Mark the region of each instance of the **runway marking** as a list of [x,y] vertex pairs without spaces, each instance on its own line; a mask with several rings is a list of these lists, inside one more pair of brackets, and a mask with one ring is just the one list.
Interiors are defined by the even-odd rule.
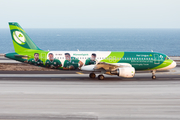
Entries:
[[75,73],[79,74],[83,74],[85,73],[77,72]]

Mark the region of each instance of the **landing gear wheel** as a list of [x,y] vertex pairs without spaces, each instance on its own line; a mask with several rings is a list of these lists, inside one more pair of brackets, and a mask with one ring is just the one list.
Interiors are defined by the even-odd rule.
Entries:
[[153,74],[152,79],[156,79],[156,76],[154,75]]
[[90,73],[89,76],[91,78],[95,78],[96,77],[95,73]]
[[153,70],[152,73],[152,79],[156,79],[155,72],[156,74],[156,70]]
[[104,75],[99,75],[98,78],[100,80],[104,80]]

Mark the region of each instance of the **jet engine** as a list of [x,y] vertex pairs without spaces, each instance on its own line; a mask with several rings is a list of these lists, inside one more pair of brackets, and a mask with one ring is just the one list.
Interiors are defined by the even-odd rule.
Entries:
[[120,77],[130,78],[134,77],[135,73],[135,71],[134,67],[122,67],[124,68],[119,68],[115,70],[109,72],[114,75],[118,75]]

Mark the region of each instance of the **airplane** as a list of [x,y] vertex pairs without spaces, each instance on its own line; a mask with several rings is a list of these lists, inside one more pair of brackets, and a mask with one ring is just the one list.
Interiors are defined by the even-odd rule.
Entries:
[[[99,72],[98,78],[99,80],[103,80],[104,78],[104,74],[111,75],[116,75],[120,77],[129,78],[131,78],[135,76],[135,71],[151,71],[152,73],[152,79],[156,79],[155,73],[159,70],[168,70],[176,67],[176,63],[172,60],[166,55],[161,53],[155,52],[136,52],[114,51],[60,51],[45,51],[38,48],[24,30],[17,22],[9,22],[10,33],[11,33],[13,43],[15,52],[5,54],[5,57],[18,61],[23,62],[27,62],[27,64],[30,59],[32,63],[37,63],[33,65],[39,65],[35,58],[35,53],[39,57],[36,59],[41,61],[38,63],[42,62],[42,66],[50,68],[69,70],[76,68],[81,70],[82,71],[88,71],[89,73],[89,77],[91,78],[95,78],[96,76],[95,72]],[[51,60],[48,60],[48,56],[49,58]]]

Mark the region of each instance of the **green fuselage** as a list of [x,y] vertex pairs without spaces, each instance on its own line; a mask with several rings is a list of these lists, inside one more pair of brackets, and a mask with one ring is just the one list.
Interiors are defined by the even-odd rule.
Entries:
[[[28,59],[30,59],[34,58],[34,53],[39,53],[39,58],[45,63],[48,58],[48,53],[52,53],[54,54],[54,58],[59,59],[63,64],[65,60],[64,52],[65,53],[70,53],[71,55],[84,63],[87,58],[88,60],[92,53],[97,53],[96,59],[98,62],[115,63],[126,63],[133,65],[131,66],[135,68],[135,70],[149,70],[160,69],[168,66],[174,61],[167,57],[167,55],[161,53],[153,52],[114,52],[116,51],[111,52],[107,52],[101,51],[103,52],[97,51],[80,51],[82,52],[76,51],[51,51],[35,50],[29,49],[29,50],[25,52],[13,53],[6,54],[6,57],[12,59],[23,62],[25,61]],[[17,57],[17,55],[27,56],[27,59],[26,59],[25,59],[22,57]]]

